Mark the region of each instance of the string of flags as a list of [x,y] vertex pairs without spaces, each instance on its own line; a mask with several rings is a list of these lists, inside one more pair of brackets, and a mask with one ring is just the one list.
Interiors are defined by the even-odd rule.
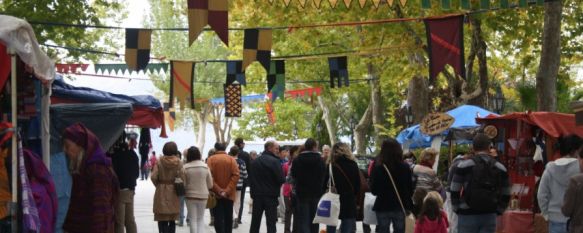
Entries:
[[[441,6],[441,8],[447,10],[451,9],[451,0],[422,0],[420,1],[422,9],[430,9],[432,6],[432,2],[438,2]],[[391,7],[396,4],[399,4],[403,7],[407,6],[408,0],[388,0],[384,1],[378,0],[370,0],[373,7],[378,9],[381,5],[382,2]],[[518,0],[517,7],[526,7],[530,5],[543,5],[545,0]],[[493,0],[478,0],[480,1],[475,1],[480,9],[491,9]],[[514,7],[509,2],[509,0],[496,0],[498,7],[504,9]],[[472,0],[460,0],[460,5],[463,10],[470,10],[472,7]],[[338,7],[340,0],[328,0],[330,7],[334,9]],[[313,0],[313,6],[319,10],[322,6],[322,0]],[[300,8],[303,9],[308,5],[309,1],[307,0],[298,0]],[[353,0],[342,0],[346,8],[350,9],[353,4]],[[362,8],[366,7],[368,0],[358,0],[358,5]],[[286,8],[291,4],[291,0],[282,0]],[[270,4],[274,4],[275,0],[269,0]]]

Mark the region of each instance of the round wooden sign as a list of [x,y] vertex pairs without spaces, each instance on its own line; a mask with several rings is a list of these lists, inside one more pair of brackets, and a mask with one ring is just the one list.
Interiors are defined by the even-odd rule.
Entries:
[[451,127],[455,121],[455,119],[449,115],[445,113],[430,113],[423,119],[420,125],[420,130],[423,134],[430,135],[437,135],[443,132]]
[[498,133],[498,131],[496,127],[492,125],[489,125],[484,128],[484,134],[485,134],[491,139],[493,139],[497,137]]

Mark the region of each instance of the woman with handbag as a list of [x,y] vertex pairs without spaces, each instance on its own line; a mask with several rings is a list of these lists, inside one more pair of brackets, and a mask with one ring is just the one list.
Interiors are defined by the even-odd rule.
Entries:
[[200,233],[204,232],[204,212],[206,208],[209,191],[212,188],[213,184],[212,176],[206,164],[201,159],[201,154],[198,148],[192,146],[186,150],[186,160],[187,162],[184,166],[184,176],[186,205],[188,212],[188,217],[190,224],[190,233]]
[[156,187],[154,198],[154,205],[153,209],[155,221],[158,221],[159,233],[175,233],[176,226],[175,222],[179,217],[179,194],[176,192],[180,190],[176,188],[184,184],[176,184],[177,181],[182,183],[182,163],[178,155],[179,154],[176,143],[172,142],[167,142],[163,148],[163,154],[158,163],[153,169],[151,179]]
[[[345,143],[340,142],[333,145],[332,151],[329,160],[329,166],[332,166],[332,176],[334,180],[333,182],[335,185],[336,193],[340,195],[340,210],[339,219],[341,220],[340,231],[342,233],[351,233],[355,227],[357,214],[357,208],[356,197],[360,190],[360,180],[359,169],[349,146]],[[336,233],[336,226],[327,226],[326,233]],[[329,174],[326,175],[326,180],[330,178]]]
[[408,164],[403,161],[403,153],[400,145],[394,138],[390,138],[383,141],[381,149],[371,175],[371,192],[377,196],[373,209],[376,213],[378,222],[379,233],[389,233],[391,224],[395,233],[399,233],[412,232],[412,227],[414,227],[414,218],[410,229],[406,229],[406,222],[412,223],[410,221],[406,221],[406,217],[412,209],[413,205],[412,200],[413,188],[412,177],[412,173]]

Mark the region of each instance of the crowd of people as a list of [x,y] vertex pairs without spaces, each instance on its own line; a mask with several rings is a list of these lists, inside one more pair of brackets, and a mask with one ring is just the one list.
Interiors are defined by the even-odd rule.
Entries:
[[[230,233],[242,220],[246,189],[250,188],[251,207],[250,233],[276,232],[276,223],[279,215],[285,220],[284,232],[315,233],[320,232],[320,225],[312,223],[318,211],[319,200],[328,189],[339,195],[339,226],[326,226],[326,232],[353,233],[356,229],[356,222],[362,220],[364,192],[370,191],[377,197],[372,207],[378,223],[374,232],[405,233],[407,215],[412,212],[416,218],[415,233],[433,232],[492,233],[496,232],[496,217],[506,212],[511,197],[508,171],[491,150],[491,139],[481,133],[474,137],[471,152],[457,157],[450,166],[444,185],[434,169],[438,152],[427,148],[420,153],[418,164],[412,160],[410,155],[404,154],[401,146],[393,137],[382,141],[378,155],[371,161],[368,171],[360,170],[348,144],[340,142],[320,151],[317,140],[308,139],[300,146],[282,147],[275,141],[266,141],[262,154],[246,153],[243,139],[237,139],[228,152],[226,144],[216,143],[204,162],[200,149],[191,145],[182,154],[174,142],[165,143],[161,158],[150,158],[151,180],[156,188],[153,207],[154,217],[161,233],[172,233],[176,231],[176,221],[180,226],[185,218],[191,232],[205,232],[203,217],[207,208],[211,211],[213,225],[217,233]],[[64,131],[64,150],[69,159],[73,182],[70,206],[63,228],[66,232],[137,232],[133,211],[133,200],[137,179],[141,177],[137,157],[133,150],[122,147],[116,148],[111,160],[104,152],[96,136],[82,124],[74,124]],[[542,215],[549,221],[549,233],[583,232],[583,164],[582,139],[576,136],[561,138],[559,145],[562,158],[549,163],[541,178],[537,196]],[[263,215],[265,215],[266,230],[260,230]],[[181,209],[181,199],[185,201],[186,215]],[[372,232],[370,226],[363,224],[364,232]]]

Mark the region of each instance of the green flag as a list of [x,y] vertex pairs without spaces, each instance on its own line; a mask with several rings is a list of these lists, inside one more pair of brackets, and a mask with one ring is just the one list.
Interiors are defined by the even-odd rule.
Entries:
[[528,3],[527,5],[527,0],[519,0],[519,7],[527,7]]
[[501,0],[500,3],[500,7],[503,8],[507,8],[509,7],[509,3],[508,0]]
[[446,9],[447,10],[451,9],[451,4],[450,0],[441,0],[442,9]]
[[544,1],[546,0],[538,0],[536,1],[537,5],[544,5]]
[[479,5],[481,5],[481,9],[489,9],[490,7],[490,0],[481,0],[481,4]]
[[429,9],[431,8],[431,4],[430,0],[421,0],[423,10],[424,9]]
[[461,3],[462,9],[469,10],[471,7],[470,0],[461,0]]

